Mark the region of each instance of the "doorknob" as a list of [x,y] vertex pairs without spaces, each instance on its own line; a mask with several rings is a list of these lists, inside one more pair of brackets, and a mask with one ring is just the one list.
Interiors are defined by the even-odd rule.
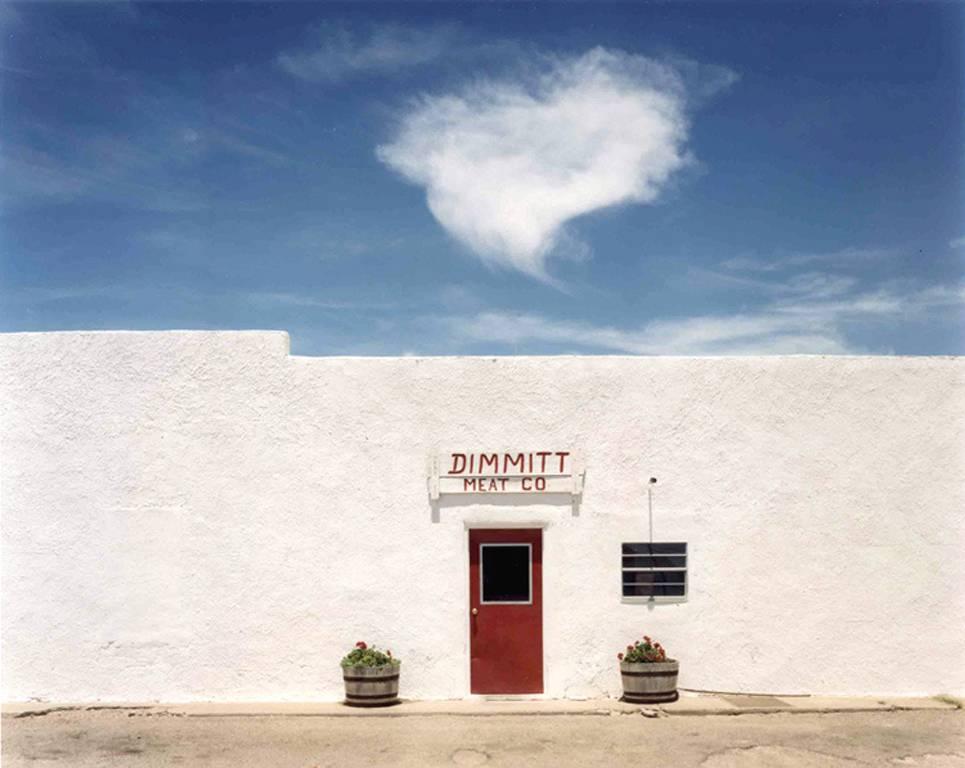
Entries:
[[474,616],[478,614],[478,609],[474,607],[473,609],[472,607],[471,614]]

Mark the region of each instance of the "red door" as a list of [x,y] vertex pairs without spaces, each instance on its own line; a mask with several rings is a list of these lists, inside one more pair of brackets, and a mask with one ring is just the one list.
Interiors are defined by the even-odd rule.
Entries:
[[471,692],[475,694],[526,694],[543,692],[541,548],[541,529],[473,529],[469,531]]

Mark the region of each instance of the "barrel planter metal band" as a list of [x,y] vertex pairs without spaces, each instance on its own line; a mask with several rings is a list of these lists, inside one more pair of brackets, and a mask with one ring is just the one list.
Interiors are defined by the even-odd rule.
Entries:
[[388,706],[399,702],[398,696],[400,672],[400,662],[379,667],[343,667],[343,677],[345,685],[345,704],[350,706],[367,707]]
[[678,697],[677,684],[679,664],[675,659],[663,662],[645,663],[635,663],[621,662],[620,666],[623,685],[623,700],[632,703],[656,703],[676,701]]

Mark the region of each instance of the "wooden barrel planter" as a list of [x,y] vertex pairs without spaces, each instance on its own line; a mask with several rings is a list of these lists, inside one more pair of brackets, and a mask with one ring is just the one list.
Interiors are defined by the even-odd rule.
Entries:
[[653,703],[670,702],[678,700],[677,683],[679,662],[675,660],[668,660],[663,662],[631,663],[624,661],[620,663],[623,686],[623,700],[632,703]]
[[365,707],[389,706],[399,702],[398,692],[399,690],[400,662],[379,666],[364,666],[342,667],[345,687],[345,704],[350,706]]

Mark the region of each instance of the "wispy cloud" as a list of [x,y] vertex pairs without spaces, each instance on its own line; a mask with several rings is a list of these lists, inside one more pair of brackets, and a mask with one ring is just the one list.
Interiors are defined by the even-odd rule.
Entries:
[[922,290],[916,294],[917,300],[916,305],[917,309],[937,307],[943,307],[958,306],[965,307],[965,284],[933,286]]
[[892,258],[900,252],[896,248],[869,248],[847,247],[837,250],[780,254],[764,257],[754,255],[733,257],[720,263],[723,268],[734,271],[747,272],[774,272],[798,268],[811,265],[822,264],[837,266],[872,262]]
[[124,288],[116,284],[86,284],[84,285],[50,286],[26,286],[10,287],[3,298],[5,302],[36,304],[95,299],[99,300],[113,298],[124,293]]
[[832,300],[815,299],[825,294],[820,286],[816,292],[771,303],[758,311],[728,315],[704,315],[692,317],[654,320],[638,328],[626,329],[589,323],[558,320],[534,313],[482,312],[473,316],[449,317],[446,322],[451,332],[461,341],[499,343],[515,345],[533,341],[559,345],[576,351],[586,349],[645,355],[718,355],[819,354],[861,353],[865,351],[848,340],[850,323],[878,321],[949,306],[965,306],[965,285],[951,287],[940,286],[917,290],[904,295],[888,290],[859,293]]
[[514,79],[492,80],[474,84],[459,93],[422,97],[406,111],[392,140],[376,149],[378,157],[407,180],[426,188],[428,206],[436,219],[452,235],[490,265],[509,267],[549,282],[547,258],[564,239],[564,226],[575,217],[614,205],[655,202],[673,175],[688,164],[687,80],[675,67],[643,57],[597,48],[574,58],[549,58],[538,74]]
[[858,281],[854,277],[823,272],[808,272],[792,276],[782,283],[772,284],[776,292],[813,299],[827,299],[848,293],[856,286]]
[[547,342],[577,351],[586,349],[645,355],[673,354],[677,355],[742,354],[842,353],[848,350],[842,338],[826,332],[808,332],[799,321],[777,315],[702,316],[680,320],[656,321],[637,329],[624,329],[587,323],[561,321],[534,314],[515,314],[488,312],[469,318],[452,318],[451,327],[457,336],[465,340],[511,344],[534,342]]
[[720,286],[729,291],[739,290],[769,297],[794,296],[807,296],[811,298],[825,298],[849,292],[857,285],[857,278],[850,276],[819,271],[810,271],[779,278],[770,273],[756,274],[737,273],[698,267],[690,267],[685,271],[687,287],[697,284],[709,284],[715,287]]
[[953,248],[965,248],[965,236],[952,239],[949,243],[949,246]]
[[58,202],[84,201],[111,202],[131,208],[161,212],[192,212],[209,207],[211,197],[203,192],[203,181],[197,170],[205,161],[227,159],[279,167],[292,165],[288,155],[273,142],[255,134],[250,127],[243,132],[226,125],[227,117],[215,116],[199,121],[196,115],[205,113],[199,104],[187,97],[161,89],[142,89],[128,97],[125,113],[126,126],[82,126],[70,129],[23,119],[0,146],[0,167],[4,180],[0,194],[0,204],[7,207]]
[[312,43],[304,48],[280,53],[277,58],[278,65],[290,74],[308,81],[334,83],[360,75],[393,73],[432,62],[451,49],[459,34],[459,28],[453,25],[441,25],[418,27],[395,24],[372,26],[362,30],[342,24],[327,24],[316,29]]
[[253,303],[264,305],[272,305],[299,308],[314,308],[328,310],[387,310],[398,306],[393,303],[330,300],[308,294],[279,291],[275,292],[265,291],[263,292],[251,292],[244,294],[244,298]]
[[292,165],[292,160],[287,154],[271,146],[246,138],[242,134],[208,123],[198,128],[183,128],[180,134],[183,141],[190,144],[196,144],[205,152],[221,152],[245,157],[275,165]]
[[0,150],[0,166],[4,179],[0,202],[5,208],[49,201],[66,202],[74,200],[115,202],[127,206],[162,212],[179,212],[196,210],[204,206],[202,200],[191,185],[175,182],[170,167],[163,167],[151,150],[123,137],[110,137],[106,134],[87,140],[78,139],[76,146],[54,151],[41,151],[27,144],[5,143]]
[[10,3],[0,3],[0,29],[9,29],[19,24],[20,20],[20,16],[19,15]]
[[[292,164],[268,110],[250,100],[251,82],[235,82],[220,72],[209,76],[217,87],[192,87],[155,78],[134,66],[124,67],[102,51],[103,41],[63,22],[56,14],[34,13],[30,6],[22,6],[4,23],[0,3],[0,24],[15,24],[10,36],[24,35],[3,62],[25,77],[12,77],[11,93],[36,92],[44,97],[23,102],[23,108],[11,112],[0,148],[0,204],[7,208],[71,202],[109,203],[127,208],[164,213],[199,211],[211,207],[210,166],[218,162],[262,164],[277,167]],[[91,6],[90,14],[107,14],[103,19],[123,35],[134,26],[143,27],[153,23],[144,10],[125,3]],[[38,106],[58,92],[75,92],[84,104],[83,119],[63,120]]]

